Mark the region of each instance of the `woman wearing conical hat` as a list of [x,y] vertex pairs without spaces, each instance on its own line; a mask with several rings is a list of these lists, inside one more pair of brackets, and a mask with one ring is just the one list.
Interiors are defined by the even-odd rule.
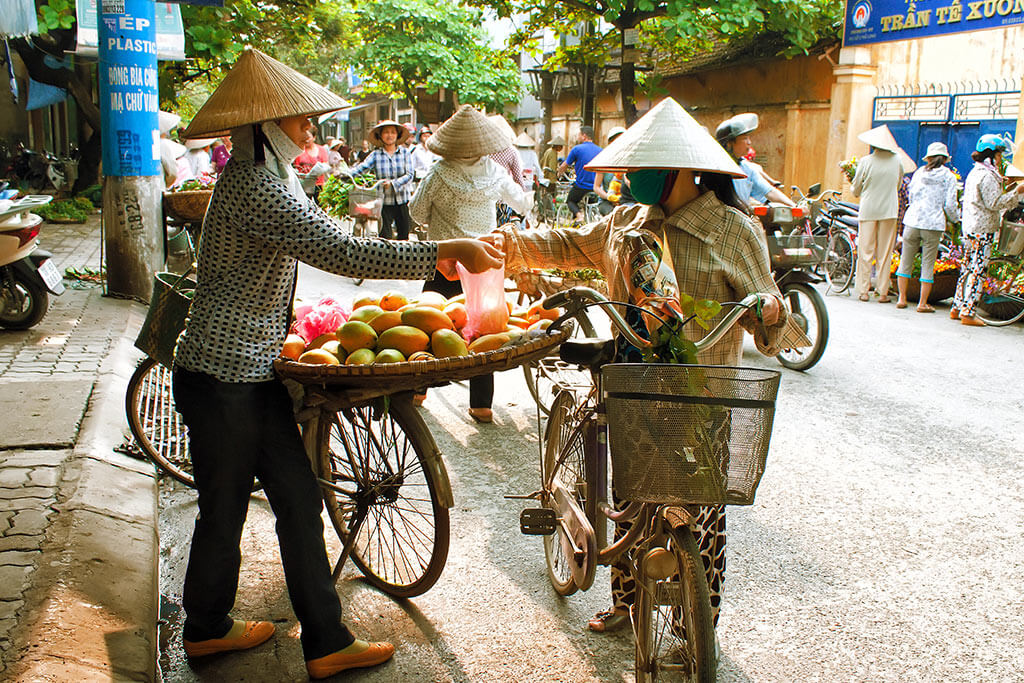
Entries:
[[[743,174],[727,152],[671,97],[661,102],[595,157],[586,168],[593,171],[626,172],[637,205],[619,207],[602,220],[579,228],[517,232],[506,227],[485,238],[505,251],[507,273],[530,268],[599,269],[608,280],[611,299],[622,301],[629,299],[623,268],[630,234],[642,229],[652,232],[663,244],[666,260],[672,264],[680,291],[701,300],[738,301],[750,293],[769,293],[760,321],[752,315],[742,323],[753,334],[758,349],[767,356],[775,355],[783,348],[809,345],[808,341],[790,321],[772,277],[762,229],[743,211],[730,180]],[[724,506],[708,506],[700,508],[698,540],[704,559],[716,622],[721,600],[725,561]],[[588,624],[593,631],[608,631],[627,625],[636,590],[628,566],[612,566],[612,608],[595,616]],[[736,326],[716,345],[698,355],[699,364],[739,366],[744,330]],[[699,340],[705,331],[692,322],[686,329],[686,335]],[[616,538],[626,531],[619,525]]]
[[[524,214],[532,207],[532,197],[518,185],[504,168],[488,155],[506,148],[508,141],[507,134],[497,123],[469,105],[464,105],[427,140],[428,149],[442,158],[430,170],[419,186],[410,204],[411,217],[418,223],[427,225],[430,239],[474,237],[490,232],[497,226],[496,204],[501,201],[517,213]],[[492,422],[493,374],[470,378],[470,415],[476,422]],[[424,291],[436,291],[449,298],[462,292],[459,280],[451,281],[438,272],[424,287]]]
[[380,223],[380,236],[390,239],[407,240],[411,226],[408,208],[414,186],[414,172],[412,152],[403,144],[412,137],[409,129],[393,120],[383,120],[371,129],[368,139],[375,148],[367,157],[351,169],[351,173],[357,176],[371,169],[377,178],[383,181],[384,192]]
[[205,218],[197,268],[198,281],[185,330],[176,348],[173,386],[176,406],[188,427],[199,509],[183,591],[185,652],[190,658],[254,647],[274,636],[273,622],[234,620],[230,615],[237,588],[240,557],[239,542],[254,477],[259,478],[274,510],[289,597],[301,625],[301,643],[310,677],[323,678],[346,669],[376,665],[390,658],[394,648],[389,644],[356,640],[341,620],[341,609],[323,539],[321,494],[296,428],[289,395],[272,370],[287,331],[298,260],[346,277],[426,279],[439,267],[454,270],[455,259],[475,273],[500,265],[497,251],[484,251],[476,240],[413,243],[353,238],[306,197],[291,166],[313,116],[346,107],[346,102],[286,66],[255,50],[247,50],[193,119],[185,137],[208,137],[231,134],[234,152],[217,183]]

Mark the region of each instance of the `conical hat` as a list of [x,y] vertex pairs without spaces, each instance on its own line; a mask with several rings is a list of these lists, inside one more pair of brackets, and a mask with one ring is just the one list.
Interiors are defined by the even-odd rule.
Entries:
[[512,142],[516,136],[515,131],[505,118],[500,114],[496,114],[486,117],[491,121],[498,125],[499,127],[509,139],[509,147],[513,144]]
[[514,141],[514,145],[520,147],[533,147],[535,144],[534,140],[525,132],[516,137]]
[[461,106],[457,112],[440,126],[426,142],[427,149],[439,155],[448,158],[456,157],[463,158],[479,157],[495,153],[511,146],[512,139],[493,117],[488,117],[478,110],[467,104]]
[[1008,179],[1017,179],[1024,178],[1024,172],[1013,165],[1008,165],[1005,172],[1004,177]]
[[890,152],[898,155],[903,169],[904,173],[909,173],[914,171],[917,167],[916,162],[899,146],[891,132],[885,124],[883,124],[858,135],[858,140],[872,147]]
[[625,171],[645,168],[658,169],[684,169],[722,173],[741,178],[746,175],[732,158],[696,120],[691,117],[673,98],[665,98],[599,153],[585,168],[594,171]]
[[201,149],[212,144],[217,138],[195,138],[191,139],[186,139],[185,144],[186,148],[190,150]]
[[409,129],[396,121],[390,119],[386,119],[379,122],[371,129],[366,139],[372,144],[379,147],[383,147],[384,145],[381,135],[382,130],[387,127],[394,127],[397,133],[396,144],[401,146],[411,135]]
[[181,117],[174,113],[161,110],[158,113],[158,128],[161,134],[168,134],[181,122]]
[[248,47],[192,120],[183,137],[212,137],[230,134],[231,130],[244,125],[295,116],[312,116],[349,107],[348,102],[289,67],[257,50]]
[[548,145],[553,147],[556,146],[565,146],[565,140],[560,135],[556,135],[548,141]]

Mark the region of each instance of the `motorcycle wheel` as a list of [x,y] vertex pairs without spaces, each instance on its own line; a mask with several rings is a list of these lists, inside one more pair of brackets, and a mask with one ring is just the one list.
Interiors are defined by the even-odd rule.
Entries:
[[789,313],[812,342],[812,346],[795,349],[786,349],[779,353],[776,358],[784,367],[795,370],[804,371],[812,367],[820,360],[828,341],[829,327],[827,309],[821,296],[813,286],[805,283],[789,283],[782,287],[783,300]]
[[0,273],[0,326],[6,329],[21,330],[30,328],[39,322],[48,310],[48,294],[43,284],[25,276],[19,271],[11,268],[4,268]]

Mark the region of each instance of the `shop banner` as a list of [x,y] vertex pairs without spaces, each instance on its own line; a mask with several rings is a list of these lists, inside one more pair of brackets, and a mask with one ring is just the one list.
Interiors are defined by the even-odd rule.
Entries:
[[915,2],[906,0],[847,0],[844,27],[844,46],[851,46],[911,39],[1024,24],[1024,0],[919,0]]
[[[185,59],[184,48],[185,44],[183,26],[180,9],[177,5],[169,2],[157,2],[149,1],[155,5],[155,22],[157,58],[162,60],[181,61]],[[76,0],[76,14],[78,27],[76,52],[88,56],[94,56],[98,54],[99,41],[98,20],[98,5],[102,0]]]
[[158,120],[159,99],[158,92],[156,25],[153,0],[99,0],[99,76],[101,119],[101,138],[103,142],[103,171],[105,176],[155,176],[160,174]]

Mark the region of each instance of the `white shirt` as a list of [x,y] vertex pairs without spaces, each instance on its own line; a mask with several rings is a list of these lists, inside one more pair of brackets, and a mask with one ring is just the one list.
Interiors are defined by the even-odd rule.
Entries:
[[902,174],[902,167],[898,156],[891,152],[877,149],[873,152],[860,160],[852,183],[852,193],[861,199],[859,207],[859,221],[874,221],[898,218],[898,188]]

